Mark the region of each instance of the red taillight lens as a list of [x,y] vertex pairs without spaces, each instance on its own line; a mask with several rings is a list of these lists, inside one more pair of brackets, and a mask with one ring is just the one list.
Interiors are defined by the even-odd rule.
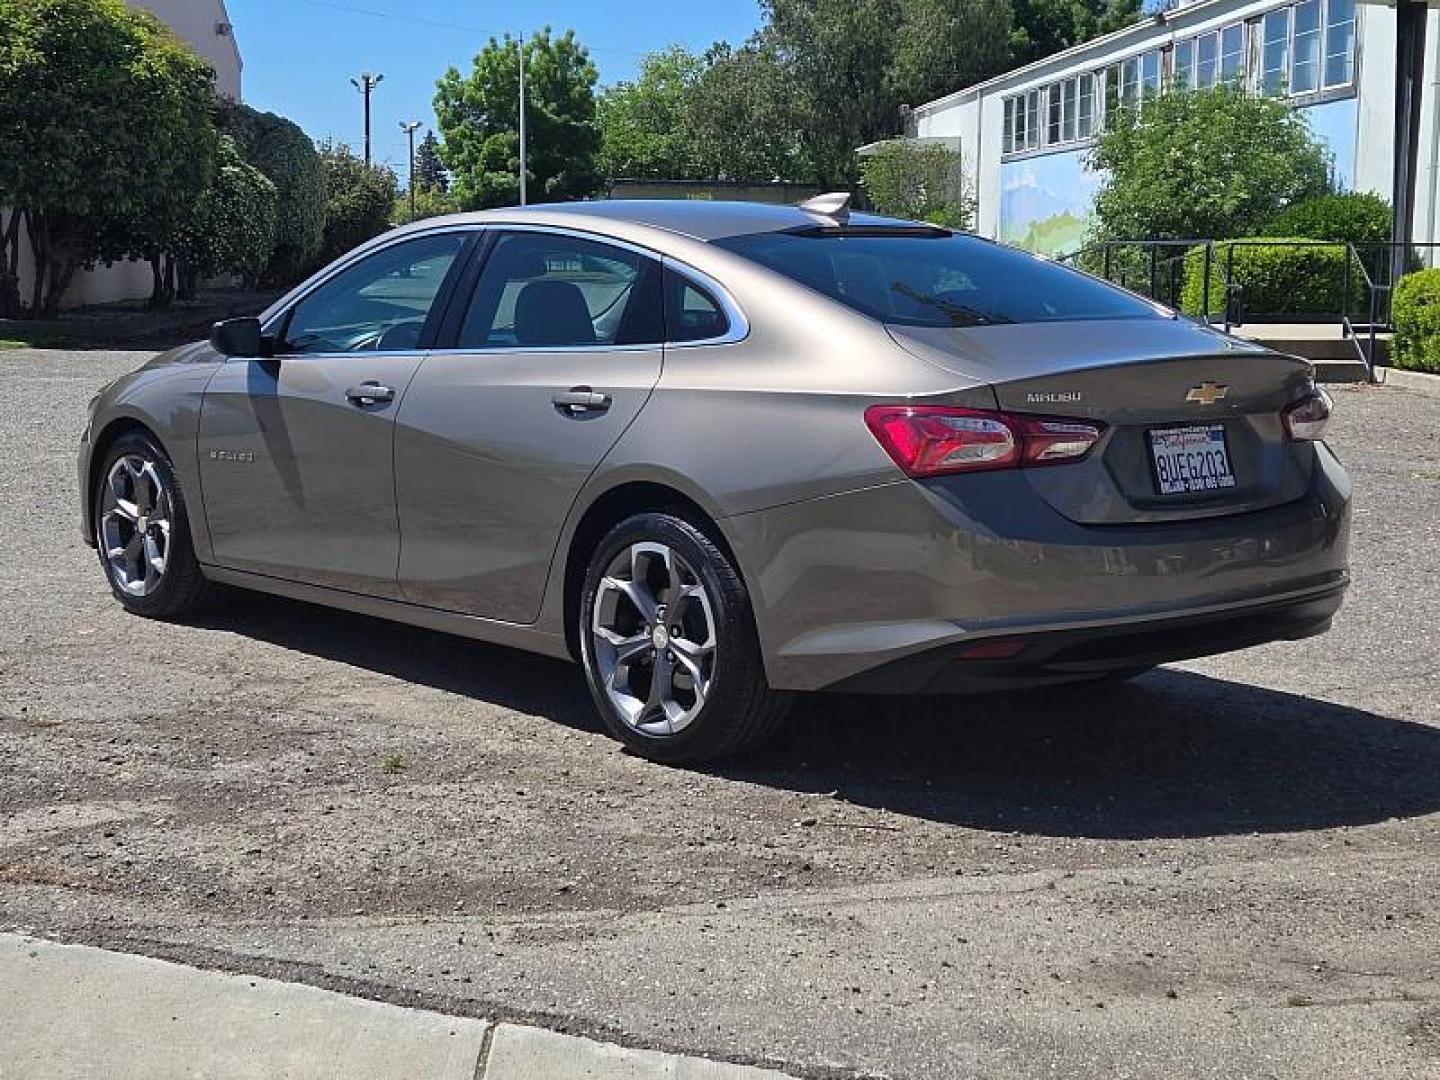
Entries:
[[1281,414],[1288,438],[1295,441],[1317,441],[1322,438],[1332,412],[1332,400],[1324,390],[1318,388],[1314,394],[1287,407]]
[[908,475],[920,477],[959,472],[1066,463],[1083,459],[1103,434],[1104,424],[1060,418],[1039,417],[949,406],[876,405],[866,410],[865,421],[880,444]]

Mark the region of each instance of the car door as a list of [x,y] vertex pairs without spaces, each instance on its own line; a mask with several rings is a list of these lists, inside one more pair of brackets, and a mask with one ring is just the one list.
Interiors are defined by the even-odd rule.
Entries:
[[558,535],[583,484],[639,412],[660,377],[664,328],[660,259],[637,249],[560,230],[518,227],[493,235],[463,315],[451,329],[455,339],[426,358],[398,415],[396,445],[396,479],[401,533],[400,582],[407,598],[419,604],[519,623],[536,619]]
[[203,499],[216,562],[225,567],[373,595],[397,597],[398,528],[396,518],[393,463],[395,416],[439,322],[440,309],[478,233],[452,230],[402,240],[364,256],[311,289],[266,329],[274,328],[273,357],[227,360],[206,389],[199,429],[199,453]]

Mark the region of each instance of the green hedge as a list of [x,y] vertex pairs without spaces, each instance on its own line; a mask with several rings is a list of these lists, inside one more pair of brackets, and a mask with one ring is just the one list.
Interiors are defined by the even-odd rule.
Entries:
[[1402,277],[1395,289],[1392,298],[1392,320],[1395,330],[1391,353],[1393,366],[1440,374],[1440,269],[1426,269]]
[[[1251,315],[1342,315],[1347,250],[1345,245],[1301,238],[1264,238],[1268,243],[1258,244],[1243,240],[1214,244],[1208,307],[1212,316],[1224,314],[1224,272],[1229,264],[1233,283],[1241,287],[1240,301],[1243,311]],[[1200,316],[1203,303],[1204,247],[1193,248],[1187,255],[1182,307],[1187,314]],[[1350,295],[1352,308],[1364,290],[1358,260],[1351,259]]]
[[1388,201],[1371,193],[1345,192],[1329,194],[1299,201],[1279,213],[1263,230],[1265,235],[1279,237],[1302,237],[1332,241],[1346,241],[1357,244],[1388,242],[1391,238],[1391,208]]

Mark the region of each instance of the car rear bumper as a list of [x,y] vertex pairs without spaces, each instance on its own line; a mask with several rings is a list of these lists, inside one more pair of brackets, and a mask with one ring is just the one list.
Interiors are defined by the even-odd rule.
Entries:
[[[1348,583],[1349,479],[1328,448],[1316,443],[1311,488],[1302,499],[1266,510],[1182,522],[1089,526],[1066,520],[1032,489],[1023,470],[979,474],[922,484],[906,481],[725,519],[725,531],[746,576],[771,684],[785,689],[866,688],[901,694],[993,677],[1011,685],[1058,681],[1322,632]],[[944,670],[965,647],[982,640],[1023,637],[1036,639],[1020,656],[986,669],[966,660],[963,675]],[[1167,623],[1176,643],[1165,643]]]

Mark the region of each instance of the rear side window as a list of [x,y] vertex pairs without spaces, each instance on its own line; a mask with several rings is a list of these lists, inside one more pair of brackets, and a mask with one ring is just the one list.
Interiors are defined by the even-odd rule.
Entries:
[[667,340],[672,343],[680,343],[710,340],[723,336],[729,330],[729,321],[720,303],[708,290],[667,268],[665,274]]
[[460,348],[568,347],[661,344],[664,332],[659,263],[653,259],[610,245],[562,234],[520,232],[501,235],[488,256],[457,341]]
[[715,243],[797,281],[857,311],[888,324],[934,327],[963,327],[1056,321],[1166,318],[1161,310],[1127,293],[1075,271],[972,236],[918,231],[902,233],[855,228],[836,231],[772,232],[721,239]]

